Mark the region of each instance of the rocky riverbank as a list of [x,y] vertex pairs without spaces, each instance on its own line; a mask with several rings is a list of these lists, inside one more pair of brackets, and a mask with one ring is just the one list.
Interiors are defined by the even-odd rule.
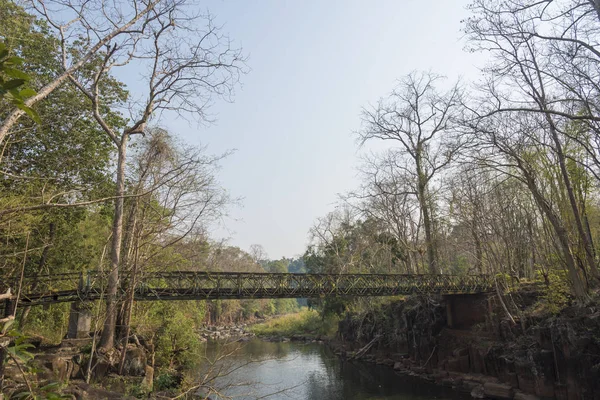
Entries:
[[198,332],[200,336],[201,340],[205,341],[210,340],[229,340],[233,339],[238,340],[245,338],[253,337],[254,333],[249,330],[250,324],[240,324],[238,325],[229,325],[211,326],[207,326],[203,328]]
[[[121,346],[111,351],[97,354],[90,359],[93,338],[73,339],[65,339],[58,345],[51,346],[43,345],[40,339],[28,338],[27,353],[31,353],[32,361],[16,364],[12,359],[6,366],[2,391],[10,398],[32,390],[38,393],[46,391],[48,395],[59,394],[64,398],[97,400],[104,399],[135,399],[152,393],[151,398],[160,398],[161,392],[153,392],[156,378],[153,363],[153,347],[143,339],[133,336],[127,346],[126,355],[121,369]],[[255,335],[248,330],[249,324],[207,326],[197,332],[200,341],[222,341],[229,342],[250,340]],[[176,380],[183,378],[177,374],[172,377]],[[86,380],[89,366],[91,366],[89,379]],[[0,392],[0,400],[3,398]]]
[[377,311],[364,315],[351,315],[340,322],[337,339],[328,343],[340,357],[387,365],[400,373],[419,376],[437,384],[451,387],[470,394],[474,398],[529,400],[543,399],[588,400],[600,399],[600,309],[596,304],[566,308],[558,315],[536,315],[527,313],[527,307],[531,306],[535,296],[528,292],[521,315],[523,319],[512,322],[507,319],[496,300],[491,299],[492,305],[485,322],[460,329],[449,328],[446,314],[446,305],[443,299],[411,299],[390,304]]

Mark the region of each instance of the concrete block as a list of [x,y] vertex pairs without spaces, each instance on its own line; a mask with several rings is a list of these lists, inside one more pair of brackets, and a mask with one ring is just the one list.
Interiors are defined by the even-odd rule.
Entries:
[[69,317],[69,321],[67,335],[67,339],[84,338],[89,337],[89,331],[90,333],[92,315],[91,311],[77,303],[71,303],[71,307]]

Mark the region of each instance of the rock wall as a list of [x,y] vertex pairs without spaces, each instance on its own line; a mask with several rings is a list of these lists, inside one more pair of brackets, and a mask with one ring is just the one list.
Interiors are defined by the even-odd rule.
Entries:
[[392,366],[400,372],[419,375],[427,379],[470,393],[474,398],[517,399],[525,400],[534,399],[600,400],[600,311],[600,307],[574,307],[566,309],[558,316],[528,317],[527,321],[511,325],[496,302],[491,301],[487,321],[458,329],[448,327],[445,299],[436,300],[413,298],[406,301],[396,302],[364,315],[348,315],[339,325],[337,350],[340,355],[352,358],[368,343],[375,342],[366,354],[360,354],[362,359]]

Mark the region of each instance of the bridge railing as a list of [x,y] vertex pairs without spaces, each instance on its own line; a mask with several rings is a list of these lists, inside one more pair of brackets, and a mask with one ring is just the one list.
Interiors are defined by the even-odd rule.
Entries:
[[[280,298],[336,296],[382,296],[416,294],[448,294],[475,293],[489,291],[493,289],[493,278],[486,275],[420,275],[398,274],[317,274],[264,273],[172,271],[147,273],[140,275],[135,288],[135,298],[139,300],[211,299],[254,298]],[[106,288],[107,278],[106,272],[90,271],[78,273],[68,273],[38,276],[33,279],[24,279],[21,298],[24,303],[34,304],[97,299]],[[126,275],[122,280],[120,295],[125,297],[125,287],[129,285]]]

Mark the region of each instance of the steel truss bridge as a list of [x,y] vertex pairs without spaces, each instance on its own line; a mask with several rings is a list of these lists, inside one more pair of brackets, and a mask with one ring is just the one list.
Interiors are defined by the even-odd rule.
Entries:
[[[493,291],[493,278],[487,275],[425,275],[393,274],[312,274],[266,273],[206,272],[178,271],[168,272],[145,273],[137,278],[133,295],[135,300],[142,301],[173,300],[257,299],[264,298],[315,298],[331,296],[388,296],[418,294],[472,294]],[[18,302],[22,306],[29,306],[69,302],[90,301],[97,300],[105,296],[107,284],[107,274],[95,271],[84,273],[66,273],[23,278]],[[119,296],[124,299],[127,294],[125,288],[130,286],[126,276],[121,282]],[[11,285],[14,295],[19,285],[16,280]]]

